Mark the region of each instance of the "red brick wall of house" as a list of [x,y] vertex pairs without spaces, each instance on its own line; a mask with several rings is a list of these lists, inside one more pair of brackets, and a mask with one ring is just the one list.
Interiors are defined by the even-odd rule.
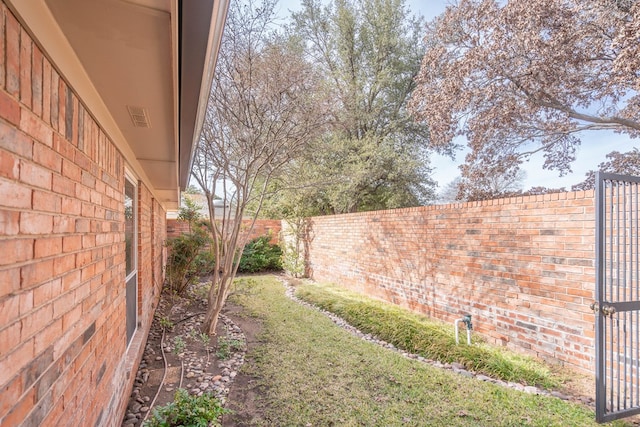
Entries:
[[[125,317],[124,184],[125,160],[71,88],[4,4],[0,4],[0,425],[118,425],[124,412],[146,336],[158,292],[153,290],[153,281],[162,275],[162,242],[165,234],[164,211],[143,185],[139,186],[140,214],[140,320],[142,324],[127,351]],[[160,231],[150,240],[151,223]]]
[[[138,216],[139,220],[138,233],[138,279],[139,283],[138,302],[138,315],[139,317],[146,313],[153,312],[158,295],[158,288],[154,282],[154,260],[152,256],[154,249],[154,221],[152,217],[155,202],[152,195],[142,182],[139,182]],[[142,284],[148,284],[148,286],[139,286]]]
[[490,201],[311,218],[307,251],[309,275],[316,280],[334,282],[451,323],[465,314],[472,314],[474,330],[494,342],[590,372],[594,369],[594,314],[588,307],[594,298],[595,271],[594,266],[594,192],[571,192]]
[[167,254],[165,244],[167,237],[167,226],[166,213],[160,204],[154,199],[153,208],[154,215],[151,216],[154,219],[152,233],[153,237],[152,248],[152,259],[155,260],[153,267],[153,274],[152,281],[153,285],[156,289],[156,294],[159,295],[162,290],[163,283],[165,278],[164,274],[167,258]]

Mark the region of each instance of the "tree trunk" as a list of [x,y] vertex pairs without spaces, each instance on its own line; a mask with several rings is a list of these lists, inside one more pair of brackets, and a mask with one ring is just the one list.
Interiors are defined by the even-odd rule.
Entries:
[[223,298],[219,296],[216,300],[215,304],[208,304],[205,320],[202,326],[202,331],[210,336],[215,335],[217,325],[220,313],[224,305]]
[[[231,284],[233,279],[224,274],[221,277],[215,273],[209,293],[207,309],[204,321],[202,327],[202,332],[211,336],[215,335],[219,316],[229,294],[228,290]],[[215,285],[217,281],[218,286]]]

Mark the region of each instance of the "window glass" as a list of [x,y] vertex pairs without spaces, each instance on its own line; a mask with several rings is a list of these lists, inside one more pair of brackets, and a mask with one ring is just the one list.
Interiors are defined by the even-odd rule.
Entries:
[[127,276],[134,271],[136,267],[135,262],[134,246],[135,244],[135,185],[127,179],[125,181],[125,199],[124,203],[125,225],[126,257],[126,274]]

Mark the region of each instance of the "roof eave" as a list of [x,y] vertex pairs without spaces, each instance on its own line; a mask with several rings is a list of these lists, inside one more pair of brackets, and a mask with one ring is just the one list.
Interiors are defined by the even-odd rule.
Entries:
[[[195,149],[199,141],[221,41],[229,4],[229,0],[200,0],[198,1],[180,1],[179,6],[179,41],[178,45],[179,77],[179,186],[182,191],[187,187],[192,167]],[[209,34],[207,38],[202,37],[203,33]]]

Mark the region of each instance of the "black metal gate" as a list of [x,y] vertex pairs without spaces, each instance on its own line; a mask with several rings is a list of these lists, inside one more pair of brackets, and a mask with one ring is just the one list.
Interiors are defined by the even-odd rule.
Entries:
[[596,302],[591,306],[596,313],[596,421],[606,422],[640,413],[640,217],[640,178],[603,173],[596,173]]

